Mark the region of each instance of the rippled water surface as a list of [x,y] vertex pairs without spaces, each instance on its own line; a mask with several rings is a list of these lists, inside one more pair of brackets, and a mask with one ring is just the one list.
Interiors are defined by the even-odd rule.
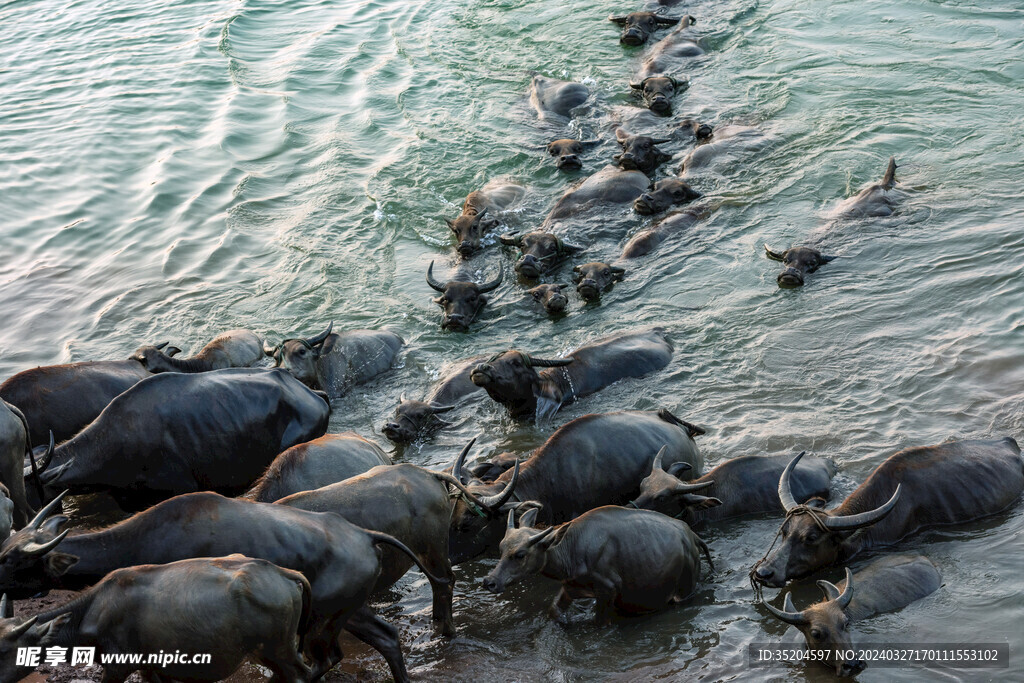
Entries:
[[[902,447],[970,437],[1024,436],[1024,250],[1021,143],[1024,136],[1024,11],[1004,2],[733,0],[689,4],[708,53],[682,67],[693,86],[676,100],[676,112],[713,123],[757,125],[768,143],[756,152],[731,156],[691,179],[715,209],[709,219],[635,264],[599,307],[572,302],[569,316],[551,321],[527,304],[511,267],[513,254],[492,244],[467,265],[480,278],[504,268],[506,280],[469,334],[444,333],[423,274],[432,259],[439,276],[459,266],[443,217],[454,217],[466,193],[505,175],[530,188],[522,208],[503,217],[512,230],[536,226],[568,182],[537,148],[554,137],[581,135],[605,141],[587,157],[584,174],[597,170],[615,151],[607,112],[634,104],[626,83],[644,51],[620,46],[608,15],[636,9],[630,3],[536,0],[77,1],[13,0],[0,5],[0,181],[4,246],[0,267],[0,377],[37,364],[125,357],[141,343],[167,339],[192,350],[221,330],[246,326],[273,340],[318,329],[391,326],[410,342],[397,370],[335,403],[332,430],[352,429],[385,445],[380,427],[402,392],[423,395],[444,362],[515,346],[550,356],[609,333],[655,323],[669,327],[677,351],[670,367],[648,378],[625,381],[563,410],[548,425],[516,424],[489,401],[453,413],[457,426],[395,454],[406,461],[434,465],[448,462],[467,439],[480,433],[479,454],[534,447],[563,422],[589,412],[663,407],[711,429],[699,442],[709,463],[744,454],[810,451],[841,463],[835,495],[845,495],[885,457]],[[753,605],[746,570],[766,550],[779,520],[755,518],[705,530],[717,567],[685,607],[599,629],[582,609],[567,626],[543,616],[556,584],[539,578],[494,598],[477,585],[493,559],[462,567],[458,573],[455,640],[434,639],[429,628],[429,589],[417,573],[399,584],[400,602],[383,610],[401,626],[413,675],[423,680],[754,679],[745,664],[746,643],[778,637],[783,627]],[[956,530],[919,534],[905,546],[929,555],[945,574],[942,590],[902,611],[860,624],[860,638],[935,641],[1010,641],[1013,669],[961,677],[973,680],[1019,678],[1024,650],[1021,557],[1024,508]],[[567,124],[538,121],[524,98],[532,72],[587,82],[595,93],[588,112]],[[827,215],[834,202],[879,179],[892,153],[905,199],[891,218],[833,221]],[[837,257],[797,291],[776,288],[779,265],[763,257],[763,243],[782,248],[807,239]],[[627,232],[649,222],[621,211],[600,218],[612,235],[587,241],[588,258],[614,258]],[[384,678],[383,659],[354,647],[346,667]],[[861,681],[917,680],[920,671],[868,668]],[[827,672],[794,668],[781,675],[825,681]]]

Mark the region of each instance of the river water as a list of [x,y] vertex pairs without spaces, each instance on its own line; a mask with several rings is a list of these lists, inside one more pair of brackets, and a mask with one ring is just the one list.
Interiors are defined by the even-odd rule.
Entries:
[[[332,431],[352,429],[385,445],[379,429],[403,391],[422,396],[443,363],[512,346],[550,357],[612,332],[658,323],[669,328],[677,350],[670,368],[643,379],[622,382],[563,410],[545,425],[515,423],[489,401],[452,413],[457,426],[396,453],[398,459],[430,466],[449,462],[467,439],[480,434],[477,453],[530,449],[567,420],[590,412],[665,407],[710,429],[699,442],[710,464],[733,456],[809,451],[840,463],[833,498],[847,494],[885,457],[901,448],[955,438],[1024,437],[1024,253],[1021,143],[1024,138],[1024,10],[994,1],[731,0],[690,4],[708,54],[683,66],[693,85],[675,101],[677,112],[712,123],[756,125],[767,143],[690,178],[715,210],[706,221],[638,262],[598,307],[573,302],[568,317],[550,321],[527,303],[511,269],[513,254],[492,244],[467,265],[484,279],[503,267],[506,280],[469,334],[444,333],[423,274],[432,259],[439,277],[459,266],[443,217],[454,217],[466,193],[506,175],[530,188],[523,206],[503,218],[511,230],[535,227],[568,182],[536,148],[557,136],[601,137],[582,174],[594,172],[615,152],[606,112],[634,104],[626,84],[643,50],[621,47],[607,15],[637,9],[628,3],[524,0],[228,0],[181,2],[14,0],[0,4],[0,180],[4,244],[0,273],[0,377],[37,364],[125,357],[139,344],[167,339],[189,350],[226,328],[247,327],[273,339],[322,329],[389,326],[410,342],[396,370],[335,403]],[[460,568],[456,593],[457,637],[447,642],[430,635],[428,586],[413,572],[399,586],[400,601],[383,609],[401,627],[412,674],[424,680],[761,679],[745,665],[746,644],[778,637],[783,626],[754,605],[746,570],[768,548],[778,519],[731,522],[703,532],[717,565],[688,605],[599,629],[581,609],[567,626],[549,622],[543,612],[557,586],[538,578],[495,598],[478,587],[493,558]],[[1011,670],[930,674],[939,680],[1020,680],[1024,647],[1021,559],[1024,507],[994,519],[916,536],[904,546],[929,555],[944,573],[944,588],[905,610],[859,624],[859,639],[1010,642]],[[570,123],[539,122],[524,98],[532,72],[587,82],[594,93],[589,112]],[[826,215],[834,202],[879,179],[892,153],[905,199],[891,218],[834,222]],[[780,248],[809,239],[837,257],[798,290],[780,290],[762,244]],[[586,245],[591,258],[614,258],[627,231],[650,222],[619,211],[604,218],[622,229]],[[356,647],[346,668],[379,678],[387,675],[381,658]],[[921,671],[868,668],[861,681],[918,680]],[[830,673],[796,666],[778,673],[791,680],[826,680]],[[797,604],[817,593],[802,586]]]

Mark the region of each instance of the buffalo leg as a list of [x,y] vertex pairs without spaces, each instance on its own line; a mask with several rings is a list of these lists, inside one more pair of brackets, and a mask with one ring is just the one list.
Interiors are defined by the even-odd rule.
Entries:
[[396,628],[379,617],[369,608],[365,605],[350,616],[345,628],[353,635],[379,652],[386,660],[390,668],[395,683],[408,683],[410,679],[405,664]]
[[562,587],[556,597],[549,609],[549,616],[553,619],[557,620],[563,617],[564,613],[572,605],[573,598],[565,587]]
[[321,628],[307,634],[305,641],[305,651],[313,665],[309,679],[311,681],[317,681],[338,663],[342,660],[343,654],[338,639],[341,631],[340,624],[344,621],[343,617],[330,620]]
[[435,628],[440,630],[441,635],[448,637],[455,635],[455,630],[453,616],[454,575],[447,551],[447,545],[438,553],[432,553],[424,558],[424,566],[432,575],[445,579],[444,583],[431,581],[431,586],[433,598],[432,615]]

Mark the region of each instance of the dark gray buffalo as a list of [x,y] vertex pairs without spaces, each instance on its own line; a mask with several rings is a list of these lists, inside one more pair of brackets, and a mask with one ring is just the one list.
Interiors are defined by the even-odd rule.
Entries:
[[567,171],[582,170],[582,162],[580,158],[586,147],[598,144],[597,140],[582,141],[574,139],[561,138],[548,143],[544,149],[555,161],[556,169]]
[[502,244],[518,247],[521,251],[521,256],[516,262],[514,268],[519,275],[528,279],[536,279],[549,272],[571,255],[583,251],[583,247],[567,243],[555,235],[547,232],[535,231],[524,234],[509,233],[501,236],[500,240]]
[[576,187],[567,191],[559,198],[546,218],[541,231],[548,231],[552,222],[581,214],[595,208],[630,204],[649,188],[651,181],[645,173],[639,170],[625,170],[617,165],[609,165],[588,178]]
[[612,157],[620,168],[626,171],[639,171],[648,175],[654,172],[659,165],[671,159],[673,155],[665,153],[656,146],[672,141],[668,138],[655,138],[644,135],[633,135],[620,128],[616,130],[616,137],[623,152]]
[[894,157],[890,157],[886,171],[880,183],[872,184],[853,197],[840,201],[832,212],[832,217],[843,218],[872,217],[882,217],[891,215],[895,208],[898,197],[892,191],[896,182],[895,173],[897,166]]
[[323,435],[327,428],[330,409],[326,401],[282,369],[233,369],[194,374],[164,373],[150,377],[114,399],[93,423],[54,451],[52,465],[40,475],[49,491],[71,490],[75,493],[107,491],[127,510],[138,509],[172,495],[210,489],[232,495],[240,494],[254,482],[281,451]]
[[[238,553],[304,573],[312,588],[310,626],[305,643],[305,654],[313,665],[313,682],[342,659],[338,637],[343,628],[370,645],[386,658],[395,681],[409,681],[395,628],[378,617],[366,604],[381,572],[379,544],[389,545],[409,555],[422,568],[422,563],[403,543],[386,534],[359,528],[336,514],[307,512],[286,506],[228,498],[212,493],[204,492],[174,497],[108,528],[72,534],[59,528],[68,520],[62,514],[48,519],[63,495],[52,502],[24,529],[14,534],[0,548],[0,590],[19,600],[53,588],[79,589],[97,582],[115,569],[144,564],[163,564],[198,557],[221,557]],[[433,584],[445,580],[427,575]]]
[[393,416],[382,428],[384,435],[393,443],[406,443],[414,439],[425,430],[447,426],[448,422],[437,416],[455,409],[463,399],[480,391],[479,387],[472,382],[470,376],[473,368],[487,356],[475,356],[454,364],[443,371],[441,376],[423,401],[409,400],[403,394]]
[[613,613],[642,614],[658,611],[671,604],[683,601],[693,593],[700,575],[700,557],[702,552],[713,570],[708,546],[683,522],[654,512],[605,505],[587,512],[574,520],[542,530],[531,527],[538,513],[533,509],[522,516],[520,528],[515,527],[515,511],[509,511],[506,534],[500,544],[501,558],[498,565],[481,581],[485,589],[499,594],[508,586],[534,573],[562,582],[562,587],[551,607],[551,616],[558,619],[575,599],[596,598],[595,615],[598,622],[609,622]]
[[572,111],[586,103],[590,95],[589,89],[584,85],[580,83],[549,78],[536,74],[531,81],[530,90],[530,102],[542,120],[552,115],[563,117],[568,117]]
[[704,51],[698,43],[698,38],[690,28],[698,21],[692,15],[685,15],[681,19],[676,29],[667,35],[652,48],[642,65],[638,75],[640,79],[671,73],[679,68],[685,59],[703,55]]
[[277,347],[265,347],[265,353],[275,359],[275,366],[284,368],[309,387],[327,392],[330,401],[341,397],[353,386],[367,382],[390,369],[398,353],[405,342],[398,334],[385,330],[352,330],[340,333],[333,333],[333,321],[324,332],[309,338],[286,339]]
[[783,263],[784,269],[777,275],[777,282],[780,287],[787,288],[801,287],[804,283],[806,274],[813,273],[821,266],[833,260],[835,256],[825,256],[815,249],[808,247],[794,247],[782,252],[776,252],[766,245],[765,250],[768,257],[772,259]]
[[[632,502],[635,507],[657,511],[670,516],[677,516],[692,525],[703,522],[714,522],[743,515],[771,512],[785,513],[778,499],[777,482],[790,460],[789,456],[743,456],[726,461],[698,478],[681,481],[679,477],[663,469],[661,453],[653,460],[651,472],[640,484],[641,494]],[[832,476],[836,473],[835,465],[827,459],[811,457],[802,460],[792,473],[792,488],[795,500],[802,503],[814,498],[828,499]]]
[[535,302],[541,305],[548,314],[554,316],[564,313],[568,305],[568,298],[564,290],[568,289],[570,285],[558,283],[551,284],[542,284],[527,290],[526,294]]
[[641,257],[655,250],[660,244],[673,235],[685,231],[704,218],[708,216],[711,211],[706,207],[688,209],[670,215],[650,227],[636,233],[626,244],[623,249],[620,259],[632,259]]
[[667,210],[673,206],[686,204],[703,196],[684,181],[678,178],[664,178],[656,183],[651,190],[645,192],[634,201],[633,208],[638,214],[647,216],[656,214]]
[[0,482],[0,542],[9,536],[13,528],[14,523],[15,505],[6,486]]
[[481,248],[481,239],[486,231],[492,229],[499,224],[498,213],[509,208],[523,197],[525,190],[522,186],[501,181],[493,181],[480,190],[470,193],[466,198],[460,216],[453,220],[444,219],[457,240],[457,252],[466,259]]
[[852,623],[878,614],[896,611],[936,591],[941,585],[941,574],[930,560],[920,555],[890,555],[878,559],[854,574],[846,567],[846,579],[837,585],[821,579],[817,582],[824,595],[825,600],[800,611],[796,611],[790,593],[786,593],[783,611],[765,602],[765,607],[780,620],[797,627],[802,634],[808,650],[820,653],[820,663],[833,666],[837,676],[852,676],[866,668],[865,661],[847,655],[855,652],[849,628]]
[[639,483],[650,470],[651,457],[664,446],[668,446],[663,458],[667,467],[684,461],[696,475],[702,471],[703,461],[693,436],[705,433],[701,428],[679,419],[666,411],[628,411],[583,416],[561,427],[525,461],[488,483],[472,479],[463,466],[470,447],[463,449],[451,472],[479,500],[488,501],[485,507],[460,498],[452,512],[450,554],[454,565],[478,556],[497,545],[504,533],[506,516],[509,510],[542,505],[539,519],[545,523],[562,523],[598,506],[627,503],[639,493]]
[[663,116],[669,116],[672,112],[672,98],[689,87],[689,81],[671,76],[649,76],[638,82],[633,82],[629,84],[635,93],[639,95],[646,107],[656,114]]
[[210,654],[210,663],[145,662],[138,664],[104,664],[103,683],[122,683],[134,670],[166,680],[217,681],[227,678],[250,656],[273,672],[277,680],[288,683],[306,683],[312,673],[302,659],[301,648],[310,622],[311,584],[301,573],[237,554],[225,558],[184,560],[164,565],[148,565],[118,569],[71,602],[31,618],[13,618],[12,608],[0,606],[0,683],[15,683],[34,668],[16,665],[16,650],[25,647],[94,647],[100,656],[139,653],[178,652]]
[[751,579],[763,585],[781,587],[789,580],[806,577],[823,568],[847,561],[863,550],[892,544],[923,528],[967,522],[996,513],[1010,506],[1024,490],[1024,466],[1017,443],[1011,437],[998,440],[965,440],[903,450],[888,458],[853,492],[837,508],[825,510],[816,505],[799,505],[793,495],[791,473],[802,457],[798,455],[785,469],[779,481],[779,497],[787,515],[774,550],[751,569]]
[[445,283],[435,280],[432,274],[433,261],[431,261],[426,274],[426,281],[431,288],[441,294],[433,300],[443,311],[441,326],[443,330],[468,331],[469,326],[488,302],[488,297],[484,295],[498,288],[503,280],[503,271],[499,268],[498,275],[495,279],[482,284],[465,280],[450,280]]
[[663,27],[675,25],[680,21],[679,17],[666,16],[652,12],[633,12],[626,15],[610,16],[609,20],[623,27],[620,37],[620,43],[631,46],[638,46],[643,44],[658,30]]
[[[13,503],[12,523],[19,527],[23,526],[35,513],[28,501],[26,494],[25,481],[34,476],[31,463],[25,464],[26,457],[31,458],[31,445],[29,441],[30,428],[24,415],[18,408],[0,400],[0,486],[4,487],[7,501]],[[4,533],[4,524],[0,521],[0,541],[9,534],[10,525]],[[37,472],[46,464],[40,460],[37,464]],[[0,510],[0,520],[6,516]],[[47,455],[52,456],[52,450]]]
[[188,358],[182,358],[166,353],[154,346],[143,347],[131,357],[143,364],[152,373],[166,372],[199,372],[236,367],[249,367],[259,364],[265,357],[263,340],[253,332],[241,328],[220,334],[193,356]]
[[513,416],[536,415],[541,418],[551,416],[564,404],[597,391],[623,378],[642,376],[665,367],[671,360],[673,349],[662,328],[651,328],[642,331],[609,336],[582,347],[562,358],[548,360],[534,357],[521,351],[513,350],[500,353],[473,369],[471,375],[472,383],[484,388],[490,397],[505,406]]
[[348,479],[378,466],[392,464],[390,459],[377,445],[353,432],[327,434],[311,441],[293,446],[279,454],[251,488],[241,497],[259,502],[273,502],[298,492],[315,489]]
[[621,281],[624,277],[626,272],[624,268],[607,264],[603,262],[591,262],[574,266],[571,277],[577,286],[577,291],[582,299],[589,302],[595,302],[600,300],[602,293],[611,289],[615,282]]

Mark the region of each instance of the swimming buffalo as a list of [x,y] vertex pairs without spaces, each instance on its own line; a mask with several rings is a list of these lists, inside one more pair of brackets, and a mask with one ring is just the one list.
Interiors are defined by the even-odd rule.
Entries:
[[[134,671],[174,680],[219,681],[231,675],[248,656],[270,669],[281,682],[304,683],[312,676],[300,653],[310,624],[311,586],[301,572],[278,567],[265,560],[251,559],[237,554],[222,558],[188,559],[164,565],[147,565],[117,569],[71,602],[30,618],[13,618],[10,609],[0,606],[0,683],[15,683],[35,667],[18,665],[15,654],[20,647],[93,647],[98,653],[97,662],[103,661],[103,682],[123,681]],[[210,662],[159,661],[134,663],[116,662],[114,657],[128,653],[161,653],[165,652],[208,653]]]
[[457,250],[461,256],[468,257],[480,249],[482,237],[486,231],[492,229],[499,224],[497,214],[513,205],[523,197],[525,190],[522,186],[501,181],[493,181],[480,190],[470,193],[464,203],[461,215],[454,220],[444,219],[458,242]]
[[[785,513],[778,499],[777,482],[790,460],[789,456],[747,456],[735,458],[722,463],[700,477],[681,481],[684,472],[677,474],[664,471],[660,454],[653,460],[651,472],[640,484],[641,493],[633,502],[634,507],[653,510],[671,516],[677,516],[692,525],[705,522],[714,522],[743,515],[771,512]],[[828,499],[832,476],[836,473],[835,465],[827,459],[811,457],[802,460],[792,473],[792,489],[795,500],[802,503],[814,498]]]
[[441,294],[433,300],[443,311],[441,327],[446,330],[465,331],[489,301],[485,294],[495,290],[502,283],[503,273],[500,267],[496,278],[483,284],[462,280],[450,280],[443,284],[435,279],[432,274],[433,262],[432,260],[426,273],[426,281],[430,287]]
[[275,367],[282,367],[312,389],[326,391],[330,400],[341,397],[353,386],[367,382],[391,368],[398,353],[405,342],[398,334],[385,330],[352,330],[334,334],[332,321],[324,331],[314,337],[285,339],[276,347],[265,346],[265,353],[275,359]]
[[676,132],[677,137],[694,137],[698,143],[684,158],[680,165],[678,174],[682,176],[709,169],[715,164],[727,170],[731,165],[742,161],[741,155],[751,155],[763,149],[770,140],[759,127],[736,124],[724,124],[713,129],[705,124],[687,120],[681,123]]
[[487,356],[475,356],[459,362],[444,370],[439,378],[423,401],[408,400],[403,393],[393,416],[382,428],[383,434],[393,443],[402,443],[411,441],[426,429],[448,426],[448,422],[437,416],[455,409],[461,400],[481,390],[470,380],[472,369]]
[[[651,179],[641,170],[625,170],[616,165],[607,166],[588,178],[576,187],[565,192],[556,202],[543,223],[542,230],[546,232],[554,221],[575,216],[599,207],[619,205],[629,205],[650,187]],[[639,152],[646,161],[653,158],[649,150]],[[635,164],[636,156],[630,157]]]
[[658,115],[667,116],[672,113],[672,99],[677,93],[681,92],[689,87],[689,81],[671,76],[649,76],[638,82],[630,82],[630,86],[642,99],[645,106]]
[[577,286],[577,292],[585,301],[592,302],[600,300],[602,292],[611,288],[615,282],[621,281],[624,277],[626,272],[624,268],[607,264],[603,262],[591,262],[574,266],[572,278]]
[[784,268],[777,277],[777,282],[780,287],[788,288],[801,287],[804,283],[805,275],[814,272],[822,265],[835,259],[835,256],[827,256],[815,249],[808,247],[794,247],[780,253],[765,245],[765,252],[770,259],[783,262]]
[[562,358],[548,360],[534,357],[522,351],[512,350],[497,354],[474,368],[471,374],[473,383],[484,388],[490,397],[505,406],[513,416],[536,415],[543,418],[552,415],[564,404],[597,391],[623,378],[638,377],[663,368],[671,361],[673,349],[662,328],[651,328],[642,331],[608,336],[582,347]]
[[863,550],[891,544],[923,528],[966,522],[999,512],[1013,503],[1024,489],[1024,466],[1017,443],[1011,437],[998,440],[965,440],[903,450],[889,457],[869,477],[836,508],[825,510],[817,505],[798,505],[792,487],[792,472],[803,454],[799,455],[784,470],[779,482],[779,498],[787,514],[774,549],[751,569],[751,579],[766,586],[782,587],[788,580],[802,578],[836,563],[844,563]]
[[567,117],[571,114],[573,110],[583,105],[591,95],[588,87],[580,83],[549,78],[536,74],[531,80],[530,91],[530,102],[542,120],[552,115]]
[[541,231],[536,231],[523,234],[510,233],[501,236],[500,241],[505,245],[518,247],[521,251],[521,257],[516,261],[515,270],[523,277],[529,279],[536,279],[549,272],[558,264],[571,255],[582,251],[583,247],[578,246],[565,242],[553,234]]
[[527,509],[533,505],[541,504],[538,520],[548,524],[561,523],[602,505],[625,504],[639,493],[639,483],[650,470],[651,457],[664,446],[668,446],[663,458],[667,468],[677,462],[686,462],[695,474],[701,474],[703,460],[693,437],[704,433],[704,429],[677,418],[666,410],[653,411],[627,411],[583,416],[561,427],[527,459],[489,483],[472,479],[464,466],[471,444],[461,452],[451,472],[476,498],[488,502],[484,507],[459,497],[452,513],[450,551],[453,565],[469,560],[496,546],[504,533],[505,517],[510,509]]
[[675,205],[679,205],[688,203],[703,196],[700,192],[695,191],[684,181],[678,178],[664,178],[656,183],[651,190],[644,193],[634,201],[634,210],[640,215],[651,215],[665,211]]
[[265,358],[264,343],[255,333],[244,329],[236,329],[218,335],[193,356],[188,358],[177,357],[172,353],[167,353],[154,346],[141,347],[131,358],[143,364],[151,373],[168,372],[200,372],[235,367],[248,367],[256,365]]
[[643,44],[660,28],[677,24],[681,19],[677,17],[666,16],[652,12],[633,12],[626,15],[610,16],[609,20],[624,27],[619,38],[621,44],[633,46],[638,46]]
[[825,600],[800,611],[795,610],[790,592],[786,594],[783,611],[765,602],[765,607],[780,620],[797,627],[802,634],[808,650],[819,654],[818,661],[834,667],[836,675],[843,676],[855,675],[866,667],[866,662],[849,653],[855,653],[850,631],[850,624],[875,615],[895,611],[936,591],[941,586],[941,575],[933,563],[922,555],[890,555],[878,559],[856,573],[846,568],[846,579],[837,585],[821,579],[817,582],[824,595]]
[[645,174],[651,174],[662,163],[671,159],[672,155],[663,152],[656,145],[672,141],[666,138],[655,138],[644,135],[633,135],[620,128],[616,130],[616,137],[623,152],[613,157],[621,169],[628,171],[639,171]]
[[698,208],[690,208],[667,216],[653,225],[636,233],[623,248],[620,259],[632,259],[641,257],[656,249],[662,242],[674,234],[681,232],[691,227],[698,221],[708,216],[710,212],[706,206]]
[[856,195],[840,202],[832,212],[833,217],[853,218],[860,217],[882,217],[891,215],[895,208],[898,197],[892,191],[896,182],[895,173],[897,166],[894,157],[890,157],[886,171],[880,183],[874,184],[863,190]]
[[584,151],[585,147],[597,144],[598,140],[588,140],[584,141],[563,138],[552,141],[546,145],[545,150],[555,161],[555,165],[559,170],[570,171],[579,170],[583,167],[580,157]]
[[568,288],[569,285],[556,283],[554,284],[542,284],[527,290],[527,294],[536,302],[541,305],[548,314],[553,315],[558,315],[564,313],[568,303],[568,298],[563,290]]
[[638,614],[650,613],[686,599],[694,592],[700,573],[700,557],[702,552],[713,570],[708,546],[683,522],[654,512],[611,506],[603,506],[585,513],[577,518],[542,531],[532,527],[538,511],[532,510],[523,514],[519,529],[515,525],[515,511],[509,511],[506,533],[500,544],[501,557],[497,565],[482,581],[483,587],[494,593],[501,593],[510,584],[537,573],[561,582],[562,587],[551,607],[551,616],[558,619],[575,599],[596,598],[595,615],[599,622],[609,622],[613,613]]
[[259,502],[273,502],[297,492],[315,489],[345,480],[381,465],[391,465],[391,460],[377,445],[353,432],[326,434],[316,439],[290,447],[278,455],[250,489],[242,497]]
[[653,47],[642,65],[638,75],[641,79],[653,76],[668,74],[678,69],[681,65],[683,60],[704,54],[704,50],[699,46],[697,37],[690,28],[698,21],[692,15],[684,15],[676,28]]
[[[361,529],[336,514],[313,513],[285,506],[228,498],[207,491],[173,497],[108,528],[84,532],[59,531],[68,518],[61,515],[46,519],[60,503],[63,494],[50,503],[22,530],[14,534],[0,548],[0,590],[19,600],[53,588],[77,589],[96,583],[115,569],[142,564],[162,564],[198,557],[220,557],[238,553],[303,573],[312,586],[310,627],[305,643],[305,653],[315,668],[311,680],[317,680],[342,658],[337,636],[343,628],[379,651],[387,659],[395,681],[409,681],[395,628],[378,617],[366,604],[381,571],[379,544],[389,545],[406,554],[423,569],[422,562],[400,541],[384,533]],[[426,574],[431,581],[444,583],[444,579]]]
[[115,398],[93,423],[54,451],[52,464],[40,475],[44,485],[53,492],[70,489],[75,493],[108,491],[125,510],[137,509],[173,495],[202,490],[214,490],[233,495],[243,493],[281,451],[325,434],[330,410],[326,401],[282,369],[249,369],[235,368],[194,374],[164,373],[152,376]]

